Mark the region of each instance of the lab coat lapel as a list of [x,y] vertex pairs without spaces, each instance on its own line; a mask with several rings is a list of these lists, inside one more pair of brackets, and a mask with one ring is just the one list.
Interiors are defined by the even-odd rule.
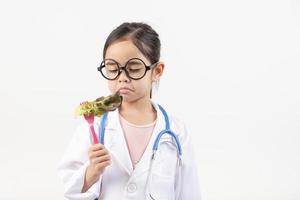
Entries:
[[165,124],[164,117],[159,108],[158,109],[158,105],[152,102],[153,105],[157,112],[157,120],[150,140],[142,157],[138,164],[137,163],[135,170],[132,172],[135,174],[132,174],[136,177],[141,175],[149,169],[152,153],[153,146],[156,138],[161,131],[165,129]]
[[[107,124],[105,130],[105,138],[104,143],[106,146],[106,138],[107,140],[107,147],[111,155],[113,163],[114,162],[115,162],[129,175],[133,172],[133,168],[128,150],[126,142],[124,136],[122,128],[120,124],[119,117],[119,112],[117,109],[116,111],[109,113],[108,116]],[[108,138],[111,137],[110,139]]]

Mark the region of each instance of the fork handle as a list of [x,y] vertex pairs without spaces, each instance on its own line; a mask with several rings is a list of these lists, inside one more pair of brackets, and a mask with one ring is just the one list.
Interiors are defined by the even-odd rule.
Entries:
[[93,144],[98,144],[99,143],[95,130],[93,125],[90,125],[89,127],[91,135],[92,135]]

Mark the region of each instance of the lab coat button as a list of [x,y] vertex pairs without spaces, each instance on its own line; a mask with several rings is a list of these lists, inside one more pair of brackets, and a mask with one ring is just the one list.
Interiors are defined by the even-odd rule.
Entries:
[[127,188],[127,191],[130,193],[132,193],[136,191],[137,189],[137,185],[134,183],[130,183]]

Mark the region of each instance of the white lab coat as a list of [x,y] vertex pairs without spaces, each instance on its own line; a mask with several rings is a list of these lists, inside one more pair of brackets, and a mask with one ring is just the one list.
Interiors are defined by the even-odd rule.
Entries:
[[[88,125],[85,121],[77,129],[58,167],[59,174],[62,178],[65,188],[65,198],[72,200],[93,200],[97,198],[107,200],[136,200],[151,199],[149,193],[149,188],[151,188],[151,193],[154,198],[158,200],[175,200],[176,189],[176,175],[177,151],[174,145],[173,140],[170,136],[166,134],[162,137],[153,167],[153,173],[152,183],[146,188],[146,183],[154,141],[160,131],[165,129],[165,124],[164,117],[157,104],[152,102],[154,107],[157,111],[157,121],[150,141],[141,159],[134,169],[133,168],[127,146],[119,120],[118,110],[109,113],[105,133],[104,143],[110,154],[112,159],[112,164],[105,169],[104,173],[100,176],[99,181],[92,186],[87,192],[81,193],[85,175],[85,170],[89,164],[88,155],[88,149],[91,143]],[[184,124],[168,113],[171,128],[178,136],[183,149],[182,160],[183,165],[181,173],[181,200],[200,200],[200,191],[196,163],[193,154],[190,137]],[[100,118],[95,118],[95,129],[97,133],[100,125]]]

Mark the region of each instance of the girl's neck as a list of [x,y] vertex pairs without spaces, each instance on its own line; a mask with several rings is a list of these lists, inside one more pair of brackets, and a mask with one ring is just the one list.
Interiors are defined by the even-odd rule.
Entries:
[[143,125],[148,124],[156,120],[156,112],[152,105],[151,100],[148,100],[144,99],[146,100],[141,100],[134,102],[122,102],[122,104],[119,110],[121,116],[131,123],[134,124],[139,125]]

